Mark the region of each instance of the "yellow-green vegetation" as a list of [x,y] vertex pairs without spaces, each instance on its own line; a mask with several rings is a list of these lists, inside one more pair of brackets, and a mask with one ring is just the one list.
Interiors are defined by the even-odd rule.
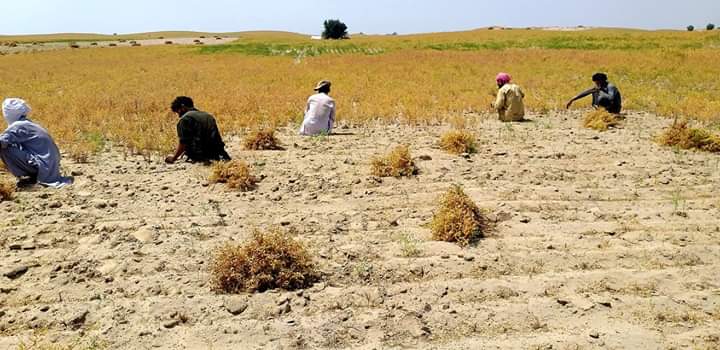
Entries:
[[476,137],[472,133],[465,130],[452,130],[447,132],[441,136],[440,145],[444,150],[450,153],[459,155],[465,153],[476,153]]
[[399,240],[402,256],[410,258],[415,257],[419,257],[423,252],[421,245],[421,241],[410,234],[404,234],[400,236]]
[[470,244],[474,241],[483,237],[488,226],[488,221],[483,215],[481,211],[478,207],[459,185],[455,185],[439,199],[439,208],[433,219],[431,224],[432,236],[434,240],[450,242],[454,242],[462,246],[466,246]]
[[[479,30],[464,32],[401,36],[362,36],[340,41],[316,41],[300,35],[275,32],[239,33],[237,43],[202,47],[168,45],[78,50],[68,49],[3,56],[0,66],[0,95],[24,97],[33,107],[32,118],[46,125],[64,151],[90,143],[83,135],[95,134],[140,153],[170,152],[176,143],[175,120],[167,105],[179,94],[192,96],[200,108],[214,114],[225,133],[236,133],[260,125],[284,125],[298,122],[314,83],[321,79],[332,79],[339,118],[355,125],[380,122],[430,124],[469,112],[488,112],[492,97],[485,92],[494,86],[494,78],[499,70],[509,71],[528,93],[525,102],[528,110],[538,113],[562,108],[566,100],[592,85],[590,76],[597,71],[605,71],[623,93],[627,108],[671,116],[685,116],[702,120],[720,120],[720,80],[707,78],[720,76],[720,31],[702,32],[656,32],[606,29],[571,32],[532,30]],[[152,35],[172,38],[168,33]],[[77,41],[83,38],[65,37]]]
[[258,129],[251,132],[246,136],[243,142],[244,148],[250,150],[283,150],[279,141],[275,136],[275,130],[271,128],[267,128],[265,129]]
[[663,145],[667,146],[676,147],[683,149],[694,149],[716,153],[720,152],[720,135],[715,134],[705,129],[689,127],[687,119],[680,121],[676,121],[658,137],[658,142]]
[[372,170],[372,174],[379,177],[394,177],[398,178],[405,177],[410,177],[417,174],[419,170],[415,164],[408,146],[404,145],[400,145],[385,156],[378,156],[373,159],[371,163]]
[[271,230],[267,232],[255,231],[249,241],[242,245],[229,244],[221,248],[215,253],[211,266],[211,284],[215,290],[226,293],[255,292],[262,292],[275,289],[293,290],[307,288],[319,279],[319,274],[315,264],[310,254],[302,244],[290,237],[289,233],[278,230]]
[[3,177],[4,178],[0,178],[0,202],[10,200],[13,198],[16,187],[14,183],[10,180]]
[[243,160],[233,160],[226,162],[215,162],[212,166],[211,173],[209,177],[209,182],[214,183],[224,183],[230,188],[245,192],[253,190],[256,188],[257,181],[256,177],[252,174],[249,166]]
[[615,114],[610,113],[603,109],[598,109],[589,112],[585,114],[583,122],[583,127],[593,129],[599,131],[606,131],[610,129],[610,128],[614,128],[620,125],[622,118]]

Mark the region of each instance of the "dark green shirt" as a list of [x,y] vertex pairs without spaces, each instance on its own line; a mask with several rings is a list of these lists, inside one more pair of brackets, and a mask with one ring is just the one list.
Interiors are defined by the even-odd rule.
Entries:
[[199,162],[217,160],[230,160],[229,155],[225,152],[224,143],[214,117],[207,113],[193,109],[183,115],[180,119],[177,125],[177,131],[179,142],[185,146],[185,153],[189,160]]

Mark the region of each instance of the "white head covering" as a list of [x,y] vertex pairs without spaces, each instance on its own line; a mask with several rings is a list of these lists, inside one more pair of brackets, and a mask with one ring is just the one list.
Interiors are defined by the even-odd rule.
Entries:
[[4,117],[8,125],[9,125],[20,120],[31,112],[31,109],[24,100],[17,98],[8,98],[4,100],[2,105],[2,109]]

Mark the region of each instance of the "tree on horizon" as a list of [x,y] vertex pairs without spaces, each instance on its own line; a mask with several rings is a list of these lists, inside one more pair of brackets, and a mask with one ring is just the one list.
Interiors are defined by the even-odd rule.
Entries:
[[324,30],[322,34],[322,39],[335,39],[333,40],[342,39],[348,39],[347,25],[338,19],[329,19],[324,22]]

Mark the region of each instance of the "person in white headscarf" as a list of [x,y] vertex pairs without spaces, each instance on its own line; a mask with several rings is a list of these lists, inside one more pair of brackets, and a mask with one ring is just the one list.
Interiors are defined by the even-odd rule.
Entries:
[[303,122],[300,131],[300,135],[311,136],[331,133],[335,122],[336,108],[335,100],[329,96],[331,85],[331,81],[323,80],[316,85],[315,90],[317,93],[309,97]]
[[7,129],[0,135],[0,157],[10,172],[19,179],[18,185],[25,186],[37,183],[50,187],[59,188],[71,184],[73,179],[60,176],[60,163],[61,157],[58,148],[47,130],[27,118],[31,109],[24,100],[16,98],[7,98],[2,105],[3,116],[8,125]]

